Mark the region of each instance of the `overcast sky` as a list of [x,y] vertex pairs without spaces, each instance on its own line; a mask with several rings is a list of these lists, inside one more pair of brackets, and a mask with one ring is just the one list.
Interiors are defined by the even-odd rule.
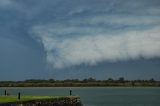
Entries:
[[34,78],[39,79],[46,79],[50,78],[59,79],[73,79],[77,78],[81,79],[91,77],[98,79],[105,79],[112,78],[116,79],[120,77],[123,77],[127,79],[149,79],[153,78],[160,81],[160,0],[0,0],[0,80],[21,80]]

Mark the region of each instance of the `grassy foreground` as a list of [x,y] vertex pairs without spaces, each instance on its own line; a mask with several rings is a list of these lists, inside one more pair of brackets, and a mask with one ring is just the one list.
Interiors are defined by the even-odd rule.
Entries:
[[[21,96],[21,99],[19,100],[24,101],[35,100],[40,99],[44,99],[57,98],[61,98],[57,96]],[[18,97],[16,96],[0,96],[0,103],[3,103],[14,102],[18,101]]]

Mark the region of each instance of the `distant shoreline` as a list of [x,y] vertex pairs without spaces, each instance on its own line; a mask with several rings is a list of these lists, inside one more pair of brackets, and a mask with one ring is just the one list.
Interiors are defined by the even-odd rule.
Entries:
[[0,81],[0,87],[160,87],[160,81],[148,80],[135,80],[133,81],[121,79],[122,80],[97,80],[93,79],[81,80],[52,80],[54,79],[46,80],[39,80],[31,79],[33,80],[17,81]]

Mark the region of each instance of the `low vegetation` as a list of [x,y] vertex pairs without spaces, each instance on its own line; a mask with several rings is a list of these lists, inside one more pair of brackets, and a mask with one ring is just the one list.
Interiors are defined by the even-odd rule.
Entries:
[[59,80],[50,79],[48,80],[35,79],[31,79],[23,81],[0,81],[0,87],[95,87],[93,86],[98,87],[104,87],[113,86],[111,87],[115,86],[117,87],[121,86],[128,87],[132,87],[136,86],[135,87],[139,86],[146,87],[160,87],[160,81],[156,81],[152,78],[149,80],[126,80],[122,77],[118,78],[120,79],[115,80],[111,78],[109,78],[106,80],[97,80],[93,78],[83,79],[84,80],[75,79]]
[[[21,99],[19,100],[24,101],[34,100],[41,99],[46,99],[53,98],[57,98],[59,97],[47,96],[21,96]],[[14,102],[18,101],[18,97],[16,96],[0,96],[0,103]]]

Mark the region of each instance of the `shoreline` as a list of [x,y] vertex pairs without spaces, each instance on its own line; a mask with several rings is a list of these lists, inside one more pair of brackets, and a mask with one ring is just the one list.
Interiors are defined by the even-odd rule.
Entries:
[[[38,106],[36,105],[41,106],[45,106],[43,105],[52,106],[54,105],[59,106],[82,106],[82,104],[80,100],[80,97],[76,96],[63,96],[65,97],[55,98],[47,98],[35,99],[27,100],[23,101],[25,100],[19,100],[13,101],[9,102],[11,101],[0,103],[0,105],[5,106]],[[10,96],[7,97],[10,98]]]
[[134,87],[130,86],[78,86],[74,87],[76,86],[64,87],[60,87],[62,86],[58,87],[57,86],[55,87],[51,87],[45,86],[47,87],[42,86],[42,87],[41,86],[37,87],[33,86],[33,87],[28,86],[30,87],[22,87],[16,86],[18,87],[0,87],[1,88],[25,88],[23,89],[35,88],[69,88],[67,89],[72,88],[160,88],[160,86],[132,86]]

